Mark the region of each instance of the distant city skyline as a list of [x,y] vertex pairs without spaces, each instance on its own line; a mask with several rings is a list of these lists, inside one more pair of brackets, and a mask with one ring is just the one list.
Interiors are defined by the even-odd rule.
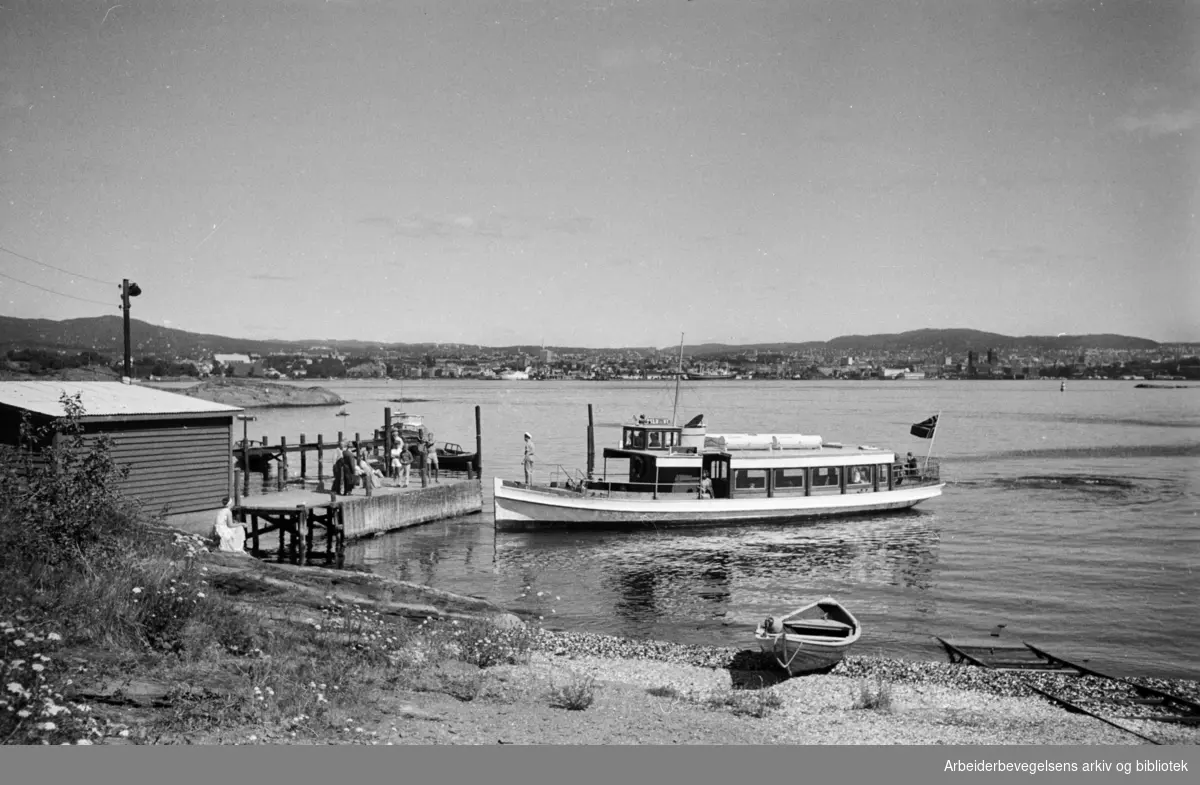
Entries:
[[1200,340],[1200,249],[1196,229],[1200,107],[1200,4],[1181,2],[782,2],[387,3],[380,0],[258,0],[205,4],[182,0],[105,5],[12,0],[0,14],[0,314],[55,320],[116,313],[121,278],[140,283],[134,318],[189,331],[255,339],[603,347],[690,344],[824,341],[842,335],[960,327],[1012,335],[1115,333],[1168,343]]

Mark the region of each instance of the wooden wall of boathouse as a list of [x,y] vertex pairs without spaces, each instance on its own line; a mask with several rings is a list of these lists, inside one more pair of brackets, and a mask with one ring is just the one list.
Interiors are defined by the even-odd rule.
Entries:
[[[65,415],[60,396],[78,397],[84,413],[77,421],[87,442],[93,443],[103,435],[111,438],[113,462],[129,471],[118,489],[130,499],[141,502],[149,513],[184,513],[219,508],[223,497],[232,493],[232,446],[234,417],[241,409],[152,388],[111,382],[32,381],[28,382],[0,382],[0,442],[18,446],[21,418],[28,417],[33,428],[48,426]],[[31,450],[34,467],[44,464],[45,443],[20,446]]]
[[199,419],[170,419],[130,422],[89,423],[84,426],[85,436],[92,442],[104,433],[112,439],[111,455],[116,465],[129,467],[129,472],[121,486],[122,492],[128,497],[140,500],[148,512],[157,513],[166,508],[169,514],[219,508],[224,496],[231,494],[231,470],[232,416]]

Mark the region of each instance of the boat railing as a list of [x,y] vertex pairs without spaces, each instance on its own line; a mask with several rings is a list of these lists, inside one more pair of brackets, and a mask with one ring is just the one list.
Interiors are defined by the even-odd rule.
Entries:
[[926,460],[919,460],[915,468],[902,467],[901,475],[905,484],[916,484],[923,485],[940,483],[940,459],[930,458]]

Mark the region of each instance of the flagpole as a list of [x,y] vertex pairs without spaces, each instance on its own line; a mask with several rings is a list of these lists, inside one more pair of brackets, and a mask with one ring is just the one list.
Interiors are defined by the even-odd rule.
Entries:
[[939,410],[931,438],[924,465],[923,472],[927,470],[929,460],[931,455],[933,443],[936,438],[937,427],[940,426],[940,416],[943,411]]

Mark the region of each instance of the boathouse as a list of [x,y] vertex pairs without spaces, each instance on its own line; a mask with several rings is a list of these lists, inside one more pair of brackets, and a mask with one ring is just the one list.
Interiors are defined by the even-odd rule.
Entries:
[[231,450],[234,417],[242,409],[166,391],[115,382],[20,381],[0,383],[0,443],[18,445],[22,418],[27,415],[35,429],[67,415],[61,399],[78,395],[85,414],[79,419],[85,437],[94,440],[103,434],[112,438],[112,456],[117,464],[130,468],[121,488],[125,496],[142,501],[148,511],[178,513],[219,508],[223,496],[231,494],[232,482]]

